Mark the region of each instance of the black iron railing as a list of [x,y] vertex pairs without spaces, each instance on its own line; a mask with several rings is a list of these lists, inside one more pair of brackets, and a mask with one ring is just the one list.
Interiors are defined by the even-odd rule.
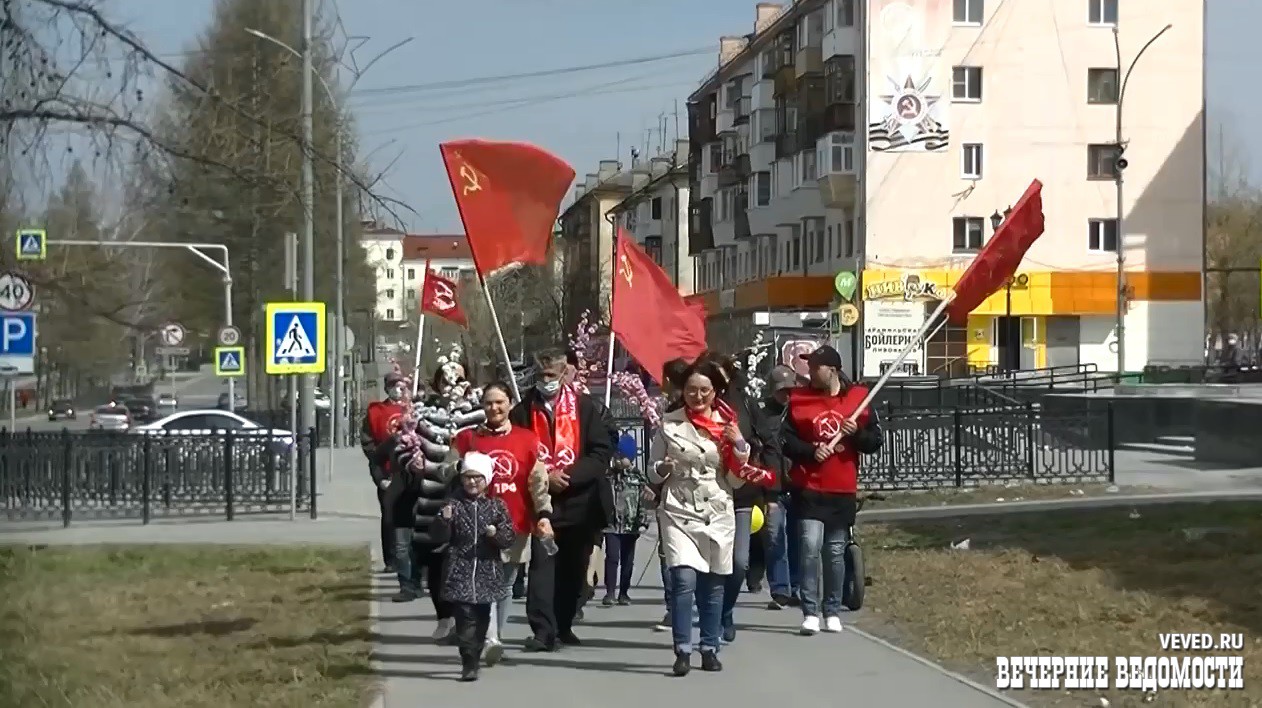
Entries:
[[223,515],[230,521],[239,513],[289,511],[291,479],[297,491],[297,507],[316,519],[315,430],[294,437],[263,432],[241,431],[202,434],[184,433],[11,432],[0,429],[0,507],[8,520],[60,519],[68,527],[73,518],[140,518],[147,524],[153,516]]

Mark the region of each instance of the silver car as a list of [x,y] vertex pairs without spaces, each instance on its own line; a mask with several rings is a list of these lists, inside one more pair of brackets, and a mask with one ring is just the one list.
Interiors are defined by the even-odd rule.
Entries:
[[115,405],[103,405],[93,410],[89,425],[89,430],[107,432],[126,432],[131,428],[132,424],[131,414],[126,407]]

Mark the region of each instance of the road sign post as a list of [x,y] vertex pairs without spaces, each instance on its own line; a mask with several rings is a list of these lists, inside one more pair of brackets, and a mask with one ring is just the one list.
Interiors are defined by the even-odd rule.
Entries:
[[35,290],[29,280],[21,274],[11,271],[0,273],[0,310],[9,311],[24,311],[30,309],[34,301]]
[[[244,376],[246,372],[245,353],[244,347],[222,346],[215,349],[215,376],[227,378]],[[235,406],[235,400],[231,405]]]
[[0,368],[12,367],[15,374],[33,374],[36,334],[36,313],[22,312],[0,314]]
[[267,344],[266,373],[271,375],[324,373],[326,366],[326,305],[321,302],[294,302],[290,303],[267,303],[266,308],[266,334]]
[[44,261],[47,253],[47,235],[45,230],[39,229],[20,229],[16,231],[15,248],[16,260],[23,261]]

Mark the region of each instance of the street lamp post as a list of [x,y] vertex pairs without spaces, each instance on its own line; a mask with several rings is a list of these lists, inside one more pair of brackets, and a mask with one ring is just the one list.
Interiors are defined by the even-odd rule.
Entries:
[[[336,226],[335,291],[336,331],[332,332],[334,368],[332,378],[330,447],[339,446],[342,432],[349,429],[349,422],[344,420],[341,399],[344,395],[342,361],[344,357],[345,307],[344,265],[345,259],[343,199],[343,134],[345,126],[337,94],[321,75],[311,70],[309,53],[300,52],[283,41],[256,29],[246,28],[247,33],[272,44],[303,60],[304,64],[304,128],[311,119],[310,102],[310,79],[317,79],[336,108],[337,118],[335,129],[335,190]],[[313,294],[306,291],[312,267],[310,241],[303,244],[306,255],[304,259],[304,296],[311,300]],[[351,88],[376,61],[412,40],[408,38],[393,45],[367,63],[351,83]],[[304,39],[306,46],[310,46],[310,27],[309,0],[304,0]],[[305,132],[304,179],[310,164],[310,132]],[[313,218],[313,208],[305,207],[304,218]],[[304,389],[303,400],[310,400],[310,392]],[[340,72],[335,82],[340,83]]]
[[1117,377],[1121,377],[1125,370],[1125,324],[1124,320],[1126,308],[1125,257],[1124,203],[1123,174],[1128,163],[1124,157],[1125,143],[1123,136],[1123,103],[1129,79],[1137,63],[1146,51],[1151,46],[1165,33],[1172,28],[1172,24],[1167,24],[1155,34],[1142,46],[1123,73],[1119,29],[1116,24],[1112,27],[1119,84],[1115,111],[1114,180],[1115,184],[1116,262],[1116,360]]

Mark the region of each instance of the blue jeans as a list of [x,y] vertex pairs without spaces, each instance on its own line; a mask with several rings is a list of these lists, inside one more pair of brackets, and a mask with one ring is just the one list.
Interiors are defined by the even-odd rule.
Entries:
[[699,646],[702,652],[719,652],[722,628],[721,618],[726,576],[703,572],[687,566],[674,566],[669,569],[671,588],[670,610],[673,642],[676,651],[682,653],[692,653],[691,637],[695,604],[700,636]]
[[[412,543],[414,530],[410,527],[401,528],[395,527],[394,532],[394,564],[401,590],[408,593],[419,594],[419,588],[417,579],[414,575],[414,564]],[[439,589],[431,588],[431,592],[437,593]]]
[[512,588],[522,565],[514,563],[504,565],[502,588],[505,597],[492,604],[492,619],[487,639],[501,640],[512,605]]
[[785,529],[784,533],[788,564],[790,595],[798,595],[801,587],[801,560],[800,537],[801,531],[799,521],[796,513],[794,513],[790,495],[785,493],[781,500],[785,516]]
[[822,611],[824,616],[840,616],[842,609],[842,593],[845,581],[844,551],[848,541],[849,528],[841,524],[827,525],[822,521],[811,519],[801,519],[799,532],[800,550],[801,605],[804,617],[820,616],[821,574],[823,587]]
[[727,630],[734,626],[733,614],[742,586],[745,582],[749,565],[751,536],[752,508],[735,510],[735,531],[732,562],[733,566],[731,575],[727,576],[724,589],[722,609],[722,627]]
[[763,534],[766,575],[770,592],[774,596],[791,596],[793,592],[792,581],[796,574],[791,568],[788,549],[787,508],[783,503],[775,502],[766,506]]

